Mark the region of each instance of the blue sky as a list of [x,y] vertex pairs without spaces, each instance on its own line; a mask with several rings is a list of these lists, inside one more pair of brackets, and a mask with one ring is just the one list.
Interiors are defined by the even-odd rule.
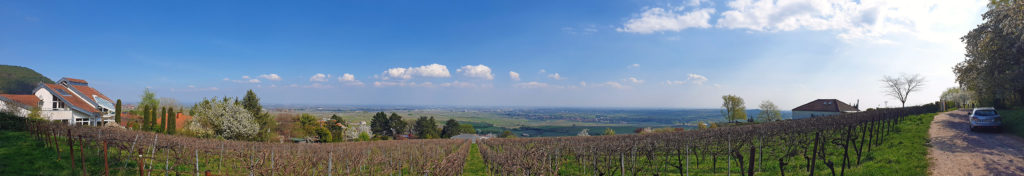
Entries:
[[797,0],[783,1],[740,0],[715,1],[684,0],[676,1],[429,1],[269,2],[243,1],[192,2],[153,2],[119,1],[95,2],[0,1],[0,63],[30,67],[55,80],[65,76],[84,79],[109,96],[135,102],[145,87],[180,102],[192,102],[214,96],[242,96],[247,89],[253,89],[269,104],[355,104],[622,107],[708,108],[721,106],[721,95],[736,94],[746,99],[748,108],[756,108],[761,101],[770,100],[786,110],[818,98],[836,98],[851,103],[859,99],[863,107],[895,106],[898,102],[883,95],[879,80],[883,75],[920,74],[929,79],[924,90],[910,96],[909,105],[935,101],[943,89],[955,86],[951,67],[965,58],[959,38],[981,21],[980,14],[985,11],[985,0],[892,1],[840,1]]

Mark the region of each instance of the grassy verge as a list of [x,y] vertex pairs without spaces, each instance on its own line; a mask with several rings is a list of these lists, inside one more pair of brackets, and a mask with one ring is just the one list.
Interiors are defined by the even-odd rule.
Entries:
[[[927,153],[928,130],[935,113],[908,116],[891,135],[886,136],[882,145],[873,147],[869,153],[866,149],[860,164],[855,164],[850,168],[845,170],[845,175],[927,175],[928,164]],[[689,157],[690,164],[688,172],[692,174],[703,175],[721,175],[738,174],[742,172],[736,158],[730,158],[720,155],[716,162],[709,158],[704,158],[702,162],[696,157]],[[757,175],[780,175],[779,170],[785,170],[786,175],[810,175],[806,168],[807,160],[800,155],[810,153],[803,153],[786,159],[787,166],[780,168],[777,161],[773,159],[763,160],[757,167]],[[588,170],[573,158],[569,156],[564,159],[562,167],[558,172],[562,175],[585,175],[593,172]],[[843,150],[835,145],[829,145],[827,159],[836,163],[835,171],[838,176],[841,171],[839,166],[842,162]],[[815,167],[815,175],[827,175],[832,174],[829,168],[819,161]],[[668,167],[651,171],[662,175],[683,175],[673,168]],[[677,158],[661,156],[655,160],[656,165],[666,164],[670,165],[674,163],[661,163],[665,162],[674,162]],[[767,158],[777,158],[781,157],[779,152],[764,152]],[[849,154],[851,162],[855,162],[856,155],[851,147]],[[832,136],[831,139],[836,139],[840,136]],[[612,168],[611,172],[619,172]]]
[[476,144],[474,142],[471,146],[468,157],[465,163],[463,170],[463,175],[469,176],[482,175],[486,175],[487,171],[483,161],[482,157]]
[[[31,137],[30,133],[18,131],[4,131],[0,130],[0,159],[0,175],[80,175],[82,170],[80,163],[82,159],[80,155],[80,148],[74,146],[77,164],[72,168],[67,151],[70,149],[66,146],[62,146],[63,150],[60,157],[53,147],[44,147],[43,143]],[[103,174],[103,160],[96,148],[90,147],[86,147],[85,156],[86,168],[90,175]],[[136,173],[124,170],[116,169],[112,169],[110,174],[120,175]],[[110,160],[112,166],[114,161]]]
[[1024,137],[1024,108],[1018,108],[1014,110],[1002,110],[998,113],[1000,113],[1003,120],[1003,126],[1006,132],[1022,137]]
[[929,138],[928,132],[931,122],[936,114],[934,113],[924,114],[911,116],[903,123],[899,124],[899,132],[894,134],[880,147],[866,155],[866,162],[858,166],[852,167],[847,173],[851,175],[927,175],[927,170],[929,166],[927,155],[928,147],[926,144]]

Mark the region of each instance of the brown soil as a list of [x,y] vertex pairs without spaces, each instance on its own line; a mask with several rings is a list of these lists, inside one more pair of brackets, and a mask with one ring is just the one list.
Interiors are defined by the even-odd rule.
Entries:
[[929,171],[932,175],[1024,175],[1024,139],[1008,133],[1000,133],[991,131],[977,132],[970,131],[966,111],[955,111],[936,115],[929,130],[930,138],[930,146],[928,156],[931,163]]

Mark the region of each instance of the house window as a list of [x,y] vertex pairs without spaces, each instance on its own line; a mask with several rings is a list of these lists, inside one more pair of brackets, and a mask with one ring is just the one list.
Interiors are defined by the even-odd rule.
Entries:
[[65,89],[56,89],[57,92],[64,96],[69,96],[71,95],[67,92],[63,90]]

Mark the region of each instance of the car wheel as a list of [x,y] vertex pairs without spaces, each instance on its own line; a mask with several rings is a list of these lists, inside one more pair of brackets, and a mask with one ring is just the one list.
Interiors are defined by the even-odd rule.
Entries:
[[973,132],[974,131],[976,131],[976,128],[973,126],[969,126],[969,130]]

